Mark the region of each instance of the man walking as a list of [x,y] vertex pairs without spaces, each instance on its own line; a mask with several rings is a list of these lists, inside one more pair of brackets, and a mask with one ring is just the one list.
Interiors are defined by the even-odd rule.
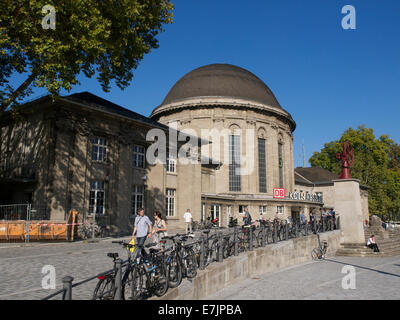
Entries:
[[193,223],[192,215],[189,208],[188,210],[187,208],[187,210],[184,215],[185,222],[185,226],[186,234],[188,233],[188,228],[190,231],[191,234],[192,232],[192,221]]
[[[144,210],[145,209],[141,208],[138,215],[135,219],[134,228],[132,235],[132,239],[136,234],[136,239],[135,244],[138,246],[143,246],[147,237],[149,238],[151,237],[152,229],[152,223],[148,217],[144,215]],[[145,256],[146,254],[143,248],[142,247],[142,252]]]
[[251,216],[248,210],[248,207],[245,207],[244,212],[245,210],[244,214],[244,218],[243,219],[244,225],[251,225]]

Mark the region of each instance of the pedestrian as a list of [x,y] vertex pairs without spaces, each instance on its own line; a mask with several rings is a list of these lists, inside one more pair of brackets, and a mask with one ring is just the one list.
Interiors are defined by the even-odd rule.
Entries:
[[251,225],[251,221],[252,219],[250,214],[248,210],[248,207],[244,207],[246,208],[243,210],[245,210],[243,219],[244,225]]
[[303,224],[307,223],[306,222],[306,219],[304,213],[305,212],[301,212],[300,217],[302,225]]
[[376,243],[374,235],[370,235],[372,236],[368,239],[367,244],[368,247],[374,250],[374,252],[380,252],[377,244]]
[[192,226],[193,220],[192,215],[189,208],[187,210],[184,215],[185,222],[185,226],[186,234],[188,233],[188,228],[190,231],[191,234],[192,232]]
[[135,236],[136,237],[135,244],[137,246],[142,247],[141,253],[142,251],[143,256],[147,256],[143,246],[146,240],[146,238],[150,238],[152,233],[152,223],[148,217],[143,213],[145,212],[144,208],[140,208],[139,211],[138,215],[135,219],[134,227],[132,235],[132,240]]
[[160,242],[162,238],[168,236],[166,222],[162,219],[162,215],[159,211],[155,211],[154,216],[154,223],[152,233],[154,240],[157,244],[156,248],[161,249],[162,249],[162,246]]

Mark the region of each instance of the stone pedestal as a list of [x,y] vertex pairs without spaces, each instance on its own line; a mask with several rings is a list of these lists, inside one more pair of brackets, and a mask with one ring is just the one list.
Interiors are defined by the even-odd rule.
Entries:
[[335,211],[337,215],[340,215],[340,220],[342,235],[342,239],[343,243],[350,243],[365,244],[365,239],[363,225],[362,205],[361,201],[359,180],[353,179],[343,179],[341,180],[334,180]]

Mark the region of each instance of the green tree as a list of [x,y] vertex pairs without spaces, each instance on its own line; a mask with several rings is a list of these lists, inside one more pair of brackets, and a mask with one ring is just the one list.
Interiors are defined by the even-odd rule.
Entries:
[[360,183],[369,187],[369,210],[371,214],[381,214],[386,215],[390,213],[399,215],[400,211],[400,169],[399,165],[400,155],[400,147],[395,142],[386,135],[376,138],[372,129],[359,126],[357,130],[350,128],[344,132],[339,140],[326,143],[320,152],[314,152],[313,156],[309,160],[312,166],[318,166],[339,174],[341,171],[341,164],[336,158],[336,154],[342,151],[342,142],[349,141],[353,144],[355,156],[354,166],[350,170],[351,176],[360,180]]
[[[55,98],[61,89],[69,91],[78,83],[77,76],[81,73],[88,77],[96,76],[104,91],[108,91],[112,79],[121,90],[127,87],[132,79],[134,70],[145,55],[158,46],[157,36],[163,29],[164,24],[172,23],[173,6],[169,0],[72,0],[56,1],[54,5],[55,13],[55,29],[43,28],[42,21],[48,24],[46,16],[50,11],[42,12],[43,7],[48,4],[49,0],[1,0],[0,5],[0,116],[9,106],[13,109],[22,98],[30,94],[33,87],[45,87]],[[17,73],[27,75],[25,80],[16,88],[10,86],[10,78]]]

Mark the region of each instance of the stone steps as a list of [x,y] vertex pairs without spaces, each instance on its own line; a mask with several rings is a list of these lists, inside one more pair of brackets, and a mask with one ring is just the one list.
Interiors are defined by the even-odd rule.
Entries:
[[[376,257],[389,256],[400,255],[400,230],[396,230],[390,229],[386,231],[379,226],[375,226],[364,230],[365,244],[355,243],[347,243],[342,245],[342,247],[337,250],[336,255],[339,256],[347,256],[370,257]],[[366,244],[368,240],[373,233],[375,236],[376,242],[380,250],[380,253],[374,253],[373,250],[367,247]]]

